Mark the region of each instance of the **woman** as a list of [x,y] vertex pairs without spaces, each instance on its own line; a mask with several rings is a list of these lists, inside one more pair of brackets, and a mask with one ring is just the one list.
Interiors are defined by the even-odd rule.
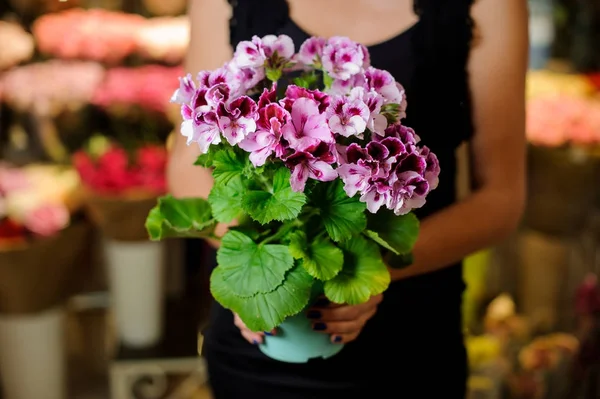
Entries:
[[[373,66],[390,71],[407,89],[408,115],[406,122],[439,157],[442,168],[439,187],[429,196],[427,206],[421,210],[422,230],[414,252],[414,264],[407,269],[391,271],[393,282],[387,292],[358,307],[324,305],[311,311],[315,329],[330,335],[333,341],[347,344],[336,357],[302,364],[281,363],[265,357],[256,346],[265,335],[251,332],[230,312],[215,304],[204,350],[216,399],[252,397],[275,398],[336,398],[341,397],[451,399],[465,397],[467,369],[461,325],[461,298],[464,287],[460,262],[465,255],[500,241],[517,226],[524,204],[524,82],[527,60],[527,16],[525,0],[479,0],[471,6],[471,0],[412,0],[238,0],[229,5],[223,0],[190,0],[192,35],[187,67],[191,72],[218,67],[232,56],[232,46],[255,35],[288,34],[298,45],[310,35],[347,36],[368,46]],[[199,151],[178,138],[170,164],[171,190],[177,196],[207,196],[211,186],[210,173],[191,166]],[[467,199],[455,204],[455,149],[465,140],[471,140],[474,191]]]

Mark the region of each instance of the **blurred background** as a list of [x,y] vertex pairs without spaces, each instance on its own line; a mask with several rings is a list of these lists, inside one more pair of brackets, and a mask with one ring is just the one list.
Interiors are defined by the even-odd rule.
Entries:
[[[0,0],[0,399],[191,399],[210,398],[200,350],[209,301],[208,278],[213,256],[202,241],[184,240],[156,243],[148,242],[143,221],[158,196],[165,192],[165,168],[170,136],[181,118],[168,102],[178,83],[189,35],[184,0]],[[599,399],[600,391],[600,183],[600,2],[596,0],[530,0],[530,68],[527,91],[529,202],[520,230],[499,246],[473,255],[465,261],[465,329],[471,366],[470,399]],[[459,190],[469,193],[468,147],[461,148]]]

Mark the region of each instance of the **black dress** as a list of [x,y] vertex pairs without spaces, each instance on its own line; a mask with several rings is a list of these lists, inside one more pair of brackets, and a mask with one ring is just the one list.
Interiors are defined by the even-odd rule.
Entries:
[[[205,337],[203,353],[208,363],[211,384],[216,399],[246,398],[285,399],[349,398],[464,399],[467,374],[467,363],[462,331],[461,306],[464,287],[461,264],[456,264],[437,272],[393,283],[385,294],[377,313],[368,323],[357,340],[349,344],[337,355],[327,360],[312,360],[305,364],[287,364],[270,359],[244,340],[233,323],[232,313],[215,303],[212,310],[211,322]],[[471,38],[470,0],[417,0],[414,7],[420,19],[417,24],[394,38],[370,47],[371,61],[375,67],[390,71],[407,89],[408,108],[406,124],[416,129],[422,140],[439,158],[442,170],[439,187],[428,196],[428,203],[418,216],[423,217],[455,202],[455,148],[472,134],[472,127],[466,67]],[[232,0],[231,41],[233,46],[242,40],[273,33],[290,35],[298,45],[308,37],[290,18],[287,3],[281,0]]]

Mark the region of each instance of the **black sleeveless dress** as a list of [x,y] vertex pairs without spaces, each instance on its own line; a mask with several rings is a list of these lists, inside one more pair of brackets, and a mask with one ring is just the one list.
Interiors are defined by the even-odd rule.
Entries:
[[[305,364],[289,364],[276,361],[264,356],[257,347],[246,342],[234,325],[232,313],[215,303],[212,309],[211,322],[205,336],[203,352],[208,364],[209,375],[215,399],[250,398],[281,399],[359,398],[456,399],[464,398],[467,374],[467,362],[462,333],[461,308],[464,287],[461,264],[456,264],[437,272],[393,283],[385,294],[377,313],[368,323],[357,340],[349,344],[337,355],[327,360],[312,360]],[[399,35],[369,48],[372,64],[376,67],[390,71],[407,89],[408,108],[406,124],[416,129],[423,142],[437,154],[442,170],[439,187],[428,196],[428,202],[418,216],[424,217],[455,202],[455,149],[472,134],[472,128],[466,65],[470,47],[472,24],[469,16],[471,0],[415,0],[415,9],[420,18],[418,23]],[[287,3],[281,0],[232,0],[233,16],[231,22],[231,43],[234,47],[239,41],[272,33],[290,35],[298,45],[309,37],[290,18]]]

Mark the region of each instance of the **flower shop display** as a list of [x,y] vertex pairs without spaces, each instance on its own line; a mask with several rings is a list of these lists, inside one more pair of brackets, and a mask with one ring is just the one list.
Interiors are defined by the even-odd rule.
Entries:
[[140,15],[97,9],[86,10],[77,8],[73,8],[62,12],[44,15],[37,19],[33,26],[33,32],[39,50],[43,53],[64,59],[83,59],[104,62],[110,64],[118,64],[137,50],[136,31],[145,23],[145,19]]
[[49,159],[64,163],[68,162],[68,154],[73,148],[73,142],[81,141],[81,136],[88,134],[89,124],[84,121],[86,112],[97,87],[104,78],[104,70],[99,64],[91,62],[53,60],[45,62],[35,63],[12,69],[0,76],[2,99],[15,113],[14,123],[25,129],[28,137],[40,145],[40,149]]
[[144,26],[140,28],[137,34],[137,44],[139,53],[146,59],[161,61],[171,64],[176,64],[181,63],[185,56],[189,43],[190,30],[189,23],[189,18],[186,16],[178,17],[160,17],[148,19]]
[[[81,267],[90,263],[87,258],[91,231],[88,224],[76,217],[80,205],[79,178],[73,170],[62,167],[39,165],[17,168],[2,164],[0,170],[0,374],[5,397],[9,399],[31,399],[38,398],[61,399],[66,397],[63,323],[65,314],[64,303],[73,292],[75,279]],[[21,376],[35,373],[36,385]]]
[[49,116],[54,116],[66,109],[76,110],[81,108],[90,102],[97,88],[104,78],[104,69],[98,64],[91,62],[52,60],[51,61],[29,64],[6,72],[0,78],[2,86],[2,100],[19,112],[33,112],[40,115]]
[[[528,95],[526,129],[528,141],[531,143],[528,160],[529,164],[529,198],[525,218],[527,226],[547,234],[564,237],[577,234],[584,228],[597,194],[591,189],[598,177],[598,159],[595,154],[600,136],[600,102],[590,95],[595,91],[586,76],[543,72],[538,72],[528,75]],[[560,189],[561,183],[566,178],[573,183],[572,201],[565,208]]]
[[[314,37],[304,42],[296,54],[294,42],[288,36],[268,36],[240,43],[232,60],[217,70],[200,72],[195,81],[190,74],[180,79],[180,86],[172,100],[180,104],[183,117],[181,132],[190,144],[198,145],[203,154],[196,164],[212,168],[215,182],[208,199],[163,197],[149,215],[147,225],[151,238],[157,240],[175,236],[210,237],[222,241],[217,257],[218,265],[211,277],[211,291],[216,300],[234,312],[254,331],[270,331],[277,327],[278,334],[266,338],[261,350],[272,358],[288,362],[305,362],[311,358],[334,356],[344,347],[325,335],[314,332],[303,310],[322,294],[335,303],[359,304],[386,290],[391,279],[383,256],[395,257],[395,266],[408,265],[420,225],[412,210],[425,204],[427,194],[436,187],[440,170],[436,156],[420,143],[416,133],[400,121],[405,117],[406,101],[403,88],[388,72],[370,66],[367,48],[342,37],[326,39]],[[215,224],[237,222],[222,238],[214,234]]]
[[177,86],[176,77],[181,75],[183,69],[179,67],[166,67],[158,65],[147,65],[133,68],[119,67],[108,69],[105,77],[90,100],[92,104],[104,108],[114,110],[117,114],[126,112],[135,107],[162,114],[166,114],[170,96]]
[[113,309],[115,314],[117,333],[123,344],[132,347],[146,347],[156,345],[162,337],[163,319],[163,243],[150,242],[144,227],[145,218],[156,202],[156,197],[166,192],[165,173],[167,154],[163,146],[145,144],[140,147],[126,148],[99,135],[92,139],[88,148],[75,154],[73,162],[88,193],[87,204],[92,218],[103,232]]
[[34,50],[34,44],[33,37],[17,24],[4,21],[0,21],[0,42],[4,44],[0,53],[0,70],[4,70],[19,64],[30,59],[32,57]]

